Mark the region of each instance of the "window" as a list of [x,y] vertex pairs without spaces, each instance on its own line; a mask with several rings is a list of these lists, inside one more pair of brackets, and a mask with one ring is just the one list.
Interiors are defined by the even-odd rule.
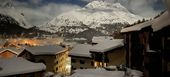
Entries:
[[58,64],[58,61],[55,63]]
[[81,60],[80,59],[80,64],[85,64],[85,61]]
[[58,67],[56,67],[56,71],[58,71]]
[[80,69],[83,69],[83,67],[80,67]]
[[76,63],[76,60],[75,59],[71,59],[71,62]]

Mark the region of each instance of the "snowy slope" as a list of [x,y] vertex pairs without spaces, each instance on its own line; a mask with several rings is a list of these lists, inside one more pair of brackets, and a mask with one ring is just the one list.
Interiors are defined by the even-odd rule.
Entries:
[[[3,3],[0,7],[0,14],[6,15],[11,17],[15,19],[19,24],[20,26],[27,29],[28,28],[32,27],[26,20],[23,13],[21,13],[19,9],[15,8],[12,2],[13,1],[7,1]],[[12,22],[11,20],[10,22]]]
[[[69,32],[78,32],[76,33],[82,32],[88,29],[84,28],[86,27],[95,29],[100,28],[104,29],[106,28],[100,25],[107,24],[111,24],[113,26],[118,23],[125,24],[131,24],[138,20],[142,19],[142,17],[140,17],[131,13],[124,7],[119,3],[112,4],[101,1],[94,1],[88,4],[84,7],[80,9],[78,9],[65,13],[62,14],[56,17],[51,21],[49,23],[45,24],[39,28],[42,30],[44,30],[52,32],[59,32],[63,31],[63,28],[61,27],[77,27],[75,28],[68,28],[73,30]],[[82,26],[83,24],[84,26]],[[81,28],[83,27],[83,29]]]

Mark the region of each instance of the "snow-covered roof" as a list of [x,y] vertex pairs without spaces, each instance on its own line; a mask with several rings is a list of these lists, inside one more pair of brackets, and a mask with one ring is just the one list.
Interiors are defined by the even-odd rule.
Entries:
[[19,49],[15,47],[9,47],[5,48],[1,48],[0,50],[0,53],[2,53],[6,51],[6,50],[10,50],[9,51],[18,55],[20,53],[24,50],[23,48],[19,48]]
[[46,69],[46,66],[42,63],[33,63],[24,59],[20,57],[15,58],[5,59],[0,58],[0,68],[1,66],[2,70],[0,70],[0,76],[7,76],[21,74],[35,72],[41,71]]
[[90,52],[89,52],[92,47],[92,45],[86,44],[78,44],[74,47],[73,48],[70,52],[69,55],[72,56],[76,56],[87,57],[91,57]]
[[99,43],[103,41],[115,39],[113,37],[107,36],[95,36],[92,38],[92,42],[95,43]]
[[153,22],[152,27],[154,32],[160,30],[165,27],[169,26],[170,24],[170,15],[168,11],[165,12],[159,17],[153,20]]
[[102,68],[99,68],[95,69],[81,69],[75,70],[75,73],[69,77],[124,77],[125,73],[122,71],[106,71],[106,70]]
[[115,39],[111,40],[108,40],[101,42],[96,45],[93,46],[90,50],[90,51],[95,52],[106,52],[113,49],[124,46],[123,39]]
[[47,45],[43,46],[39,46],[31,47],[26,47],[26,50],[34,55],[54,55],[59,53],[63,51],[64,49],[64,48],[58,45]]
[[139,31],[146,27],[151,26],[152,25],[152,21],[150,20],[151,21],[146,21],[146,22],[135,25],[130,27],[124,28],[121,30],[121,33],[130,32],[135,31]]

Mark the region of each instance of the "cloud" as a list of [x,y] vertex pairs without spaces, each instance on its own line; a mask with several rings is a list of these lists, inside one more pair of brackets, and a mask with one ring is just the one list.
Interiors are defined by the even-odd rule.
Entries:
[[112,2],[119,1],[117,0],[81,0],[84,1],[88,2],[95,1],[101,1]]
[[[149,17],[153,17],[162,11],[164,9],[156,9],[158,8],[155,9],[156,6],[161,7],[159,6],[163,6],[163,5],[160,0],[96,0],[99,1],[103,1],[111,3],[119,2],[120,3],[124,6],[130,11],[138,15],[148,18]],[[81,0],[84,1],[90,2],[93,1],[97,1],[95,0]],[[159,5],[157,4],[155,3],[159,3]]]
[[42,2],[42,0],[28,0],[29,2],[34,4],[38,4]]
[[71,11],[71,10],[80,8],[79,6],[67,4],[62,4],[48,3],[50,4],[46,5],[36,8],[30,8],[24,7],[20,8],[23,9],[23,14],[24,12],[25,16],[28,20],[30,22],[34,25],[41,25],[46,23],[51,20],[58,15],[64,12]]
[[[51,20],[58,15],[64,12],[71,11],[71,10],[81,8],[80,5],[65,3],[58,3],[52,0],[51,0],[47,3],[43,3],[44,0],[10,0],[13,1],[15,6],[20,9],[22,10],[20,11],[24,13],[24,15],[28,21],[29,22],[34,25],[41,25]],[[155,3],[159,3],[159,6],[163,5],[161,3],[160,5],[160,0],[97,0],[100,1],[105,1],[111,3],[119,2],[120,3],[127,8],[131,12],[144,17],[153,17],[159,13],[163,9],[155,9],[154,7],[158,5]],[[78,0],[87,3],[93,1],[95,0]],[[0,6],[4,2],[8,0],[0,0]],[[72,0],[68,1],[69,2]]]
[[[11,0],[13,5],[14,5],[16,9],[17,9],[21,12],[24,13],[24,16],[29,23],[36,26],[44,24],[48,22],[58,15],[64,12],[70,11],[76,9],[81,8],[77,5],[70,4],[56,3],[51,2],[47,4],[42,4],[42,2],[41,4],[42,0],[29,0],[26,2],[27,1],[17,0]],[[7,0],[6,1],[4,0],[0,0],[1,4],[0,5],[4,5],[2,4],[7,2]],[[39,5],[40,4],[42,5]]]
[[130,1],[126,4],[122,4],[125,5],[127,7],[128,7],[129,10],[134,13],[140,15],[144,17],[148,17],[146,18],[150,17],[153,17],[162,11],[162,9],[157,9],[153,8],[155,7],[155,3],[159,0],[128,0]]

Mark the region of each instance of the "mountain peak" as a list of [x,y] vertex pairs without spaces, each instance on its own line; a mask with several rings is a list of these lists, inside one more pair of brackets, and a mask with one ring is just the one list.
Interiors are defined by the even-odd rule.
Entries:
[[101,9],[99,10],[103,9],[101,10],[106,10],[106,9],[119,11],[120,10],[128,12],[128,10],[123,6],[119,3],[112,3],[114,4],[102,1],[93,1],[91,2],[85,6],[85,8],[92,9]]
[[89,8],[105,8],[111,6],[111,4],[101,1],[93,1],[89,3],[84,7]]
[[94,1],[92,2],[91,2],[84,7],[76,10],[73,10],[69,12],[63,13],[54,18],[54,19],[47,24],[44,24],[46,25],[40,27],[41,30],[44,30],[52,32],[64,32],[62,31],[73,33],[79,33],[84,31],[88,29],[93,29],[99,31],[101,31],[102,33],[106,33],[100,29],[105,30],[107,29],[106,25],[113,25],[110,27],[117,27],[114,25],[117,25],[124,24],[122,25],[131,24],[137,21],[138,20],[142,19],[142,17],[135,15],[131,13],[123,6],[119,3],[113,3],[113,4],[102,1]]

